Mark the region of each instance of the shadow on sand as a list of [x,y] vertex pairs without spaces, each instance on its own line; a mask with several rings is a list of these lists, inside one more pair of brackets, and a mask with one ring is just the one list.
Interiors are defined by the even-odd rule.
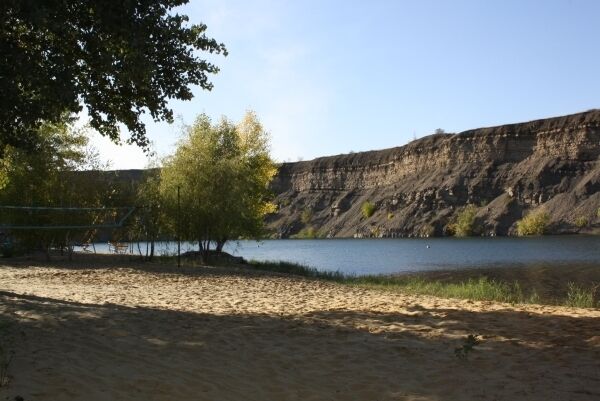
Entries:
[[[600,396],[600,351],[598,319],[538,314],[508,310],[475,312],[414,306],[403,313],[381,313],[343,310],[319,311],[286,317],[261,314],[220,315],[108,304],[87,304],[13,293],[0,292],[0,317],[16,353],[11,372],[14,379],[6,391],[9,397],[19,394],[26,400],[126,399],[137,400],[299,400],[303,399],[368,400],[425,399],[441,400],[588,399]],[[466,361],[460,360],[452,353],[468,333],[478,334],[482,340]]]

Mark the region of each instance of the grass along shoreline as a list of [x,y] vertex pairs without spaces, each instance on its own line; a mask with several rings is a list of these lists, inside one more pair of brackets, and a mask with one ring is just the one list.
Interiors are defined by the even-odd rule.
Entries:
[[454,282],[449,282],[419,274],[401,275],[384,275],[358,276],[346,275],[340,272],[320,271],[315,268],[296,263],[281,261],[248,261],[248,267],[257,270],[282,273],[330,281],[348,285],[354,285],[416,294],[431,295],[446,298],[455,298],[482,301],[495,301],[516,304],[543,304],[585,308],[600,308],[600,284],[591,284],[588,288],[573,282],[568,282],[565,290],[556,296],[552,297],[542,295],[535,289],[528,289],[520,282],[516,280],[509,282],[484,276],[476,277],[470,277]]

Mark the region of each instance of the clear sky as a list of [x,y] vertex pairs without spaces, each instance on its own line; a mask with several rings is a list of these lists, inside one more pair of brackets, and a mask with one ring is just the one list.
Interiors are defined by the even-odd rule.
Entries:
[[[227,45],[229,57],[210,57],[222,70],[211,79],[215,86],[211,93],[195,88],[195,98],[189,102],[170,102],[181,121],[191,124],[197,114],[204,112],[216,120],[222,115],[238,121],[247,109],[255,110],[272,139],[272,155],[277,161],[310,159],[321,156],[399,146],[441,128],[449,132],[568,114],[600,107],[600,0],[494,0],[463,1],[325,0],[191,0],[190,4],[178,10],[190,17],[190,21],[207,23],[208,35]],[[147,164],[143,153],[136,148],[111,146],[96,137],[93,142],[105,158],[112,159],[112,168],[142,168]],[[148,133],[159,156],[171,153],[180,132],[180,125],[157,124],[147,120]]]

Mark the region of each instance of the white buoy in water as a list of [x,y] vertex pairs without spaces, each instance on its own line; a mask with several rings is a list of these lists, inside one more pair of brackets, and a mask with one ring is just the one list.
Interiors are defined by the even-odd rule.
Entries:
[[430,248],[429,244],[428,246],[427,244],[426,248]]

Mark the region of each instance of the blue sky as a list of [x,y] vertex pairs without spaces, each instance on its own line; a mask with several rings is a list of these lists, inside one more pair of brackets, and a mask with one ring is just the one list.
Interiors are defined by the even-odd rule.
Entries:
[[[207,23],[209,35],[226,44],[230,56],[209,57],[222,69],[212,80],[215,86],[211,93],[195,88],[195,98],[189,102],[171,101],[171,106],[183,122],[191,124],[197,114],[204,112],[216,119],[223,115],[238,121],[248,108],[255,111],[271,135],[272,155],[278,161],[309,159],[321,156],[399,146],[441,128],[450,132],[567,114],[600,107],[600,0],[407,1],[279,0],[191,0],[190,4],[178,10],[190,16],[190,21]],[[105,158],[112,159],[112,168],[142,168],[147,164],[143,153],[134,147],[115,147],[96,137],[92,141]],[[162,156],[172,152],[180,131],[180,125],[157,124],[147,120],[147,128],[157,153]]]

